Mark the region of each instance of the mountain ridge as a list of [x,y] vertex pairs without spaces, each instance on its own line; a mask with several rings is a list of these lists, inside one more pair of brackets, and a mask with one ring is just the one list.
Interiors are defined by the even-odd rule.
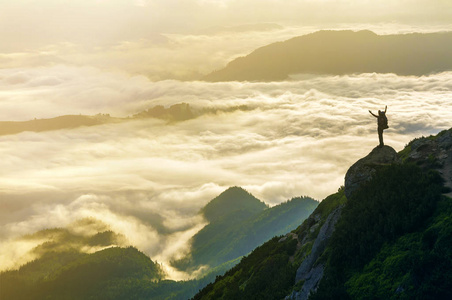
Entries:
[[169,122],[176,122],[188,120],[196,117],[188,103],[180,103],[174,104],[166,108],[161,105],[157,105],[128,117],[114,117],[109,114],[83,115],[64,115],[51,118],[47,118],[24,121],[0,121],[0,136],[16,134],[29,131],[30,132],[42,132],[66,129],[73,129],[85,126],[86,127],[115,123],[119,123],[133,120],[137,120],[149,118],[159,119]]
[[297,227],[300,221],[307,217],[319,203],[308,197],[297,197],[270,208],[264,203],[242,188],[236,186],[227,189],[208,203],[200,212],[205,216],[209,223],[191,238],[191,252],[183,258],[172,262],[172,265],[180,270],[192,272],[202,267],[207,267],[211,268],[232,261],[247,254],[256,247],[272,237],[287,233]]
[[211,221],[222,217],[226,217],[230,214],[235,213],[239,211],[243,211],[250,214],[261,211],[269,207],[264,203],[242,188],[236,186],[229,188],[213,199],[206,205],[201,209],[201,214],[209,221]]
[[340,31],[324,30],[305,35],[296,37],[282,42],[278,42],[261,47],[245,56],[234,59],[223,68],[206,75],[202,80],[215,82],[222,81],[277,81],[289,79],[289,75],[306,73],[311,74],[317,74],[340,75],[358,73],[394,73],[400,75],[413,75],[418,76],[452,70],[452,32],[422,33],[416,33],[392,35],[378,35],[368,30],[356,31],[346,30]]

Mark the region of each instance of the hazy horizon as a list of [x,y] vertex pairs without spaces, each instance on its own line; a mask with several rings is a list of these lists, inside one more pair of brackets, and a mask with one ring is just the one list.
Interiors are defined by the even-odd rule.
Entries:
[[[92,1],[21,0],[0,2],[0,121],[21,121],[72,114],[94,115],[100,113],[124,118],[157,105],[168,106],[184,102],[200,114],[192,120],[169,123],[162,120],[148,119],[36,133],[30,132],[0,136],[0,153],[2,160],[0,175],[0,270],[16,266],[28,258],[22,255],[39,242],[23,243],[15,238],[46,228],[67,226],[82,218],[93,217],[101,220],[155,260],[167,264],[171,259],[189,251],[189,238],[206,223],[197,213],[210,200],[231,186],[241,186],[269,205],[275,205],[294,197],[305,195],[321,200],[339,188],[350,165],[371,151],[378,143],[375,120],[368,112],[388,107],[389,130],[385,131],[385,142],[399,151],[413,138],[430,135],[450,127],[452,99],[452,71],[418,77],[371,73],[338,76],[302,74],[280,82],[228,82],[210,83],[198,81],[201,77],[264,45],[324,29],[371,30],[379,34],[452,31],[452,3],[448,1],[413,0],[372,2],[366,1],[286,1],[283,6],[278,0],[254,1],[217,0],[169,1]],[[172,278],[182,279],[189,275],[173,273]]]

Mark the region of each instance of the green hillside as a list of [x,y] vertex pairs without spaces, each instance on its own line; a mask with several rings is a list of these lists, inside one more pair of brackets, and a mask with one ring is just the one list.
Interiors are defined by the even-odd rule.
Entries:
[[[0,299],[80,299],[93,298],[121,299],[120,295],[129,289],[132,282],[157,282],[163,279],[164,274],[159,265],[153,262],[144,254],[132,247],[117,247],[126,244],[126,238],[122,235],[115,233],[105,224],[98,220],[91,218],[85,218],[72,223],[66,228],[59,228],[47,229],[19,238],[24,241],[36,241],[40,243],[29,252],[37,258],[17,269],[0,273]],[[89,248],[96,252],[89,254],[83,250]]]
[[[310,252],[313,238],[317,233],[309,231],[312,228],[317,228],[313,225],[314,219],[310,217],[309,219],[305,220],[301,226],[285,237],[275,237],[265,243],[254,250],[238,264],[222,276],[218,277],[215,282],[208,285],[196,295],[193,299],[281,299],[288,295],[293,288],[297,267],[305,256]],[[339,205],[344,201],[343,190],[323,200],[313,212],[312,216],[321,216],[321,223],[324,223],[330,211]],[[310,241],[305,246],[300,248],[298,239],[298,235],[302,236],[308,233],[312,236],[306,238]]]
[[241,188],[234,187],[227,190],[207,204],[201,211],[211,223],[206,226],[192,238],[191,255],[172,264],[177,267],[184,270],[193,270],[203,265],[216,266],[247,254],[252,250],[274,236],[284,234],[294,229],[314,210],[318,202],[308,197],[295,198],[291,200],[270,208],[253,196]]
[[[211,253],[211,267],[203,277],[196,280],[180,281],[166,280],[161,267],[135,248],[127,247],[126,237],[111,231],[109,227],[96,219],[88,218],[77,221],[65,228],[56,228],[43,230],[20,238],[25,241],[39,241],[38,245],[30,252],[38,258],[15,270],[0,273],[0,299],[178,299],[182,300],[190,298],[210,282],[238,263],[243,255],[248,253],[258,245],[272,237],[289,231],[297,226],[319,203],[309,198],[296,198],[269,209],[265,204],[241,188],[234,187],[227,190],[208,204],[203,210],[212,221],[198,237],[206,240],[207,249],[201,242],[198,253],[205,254],[197,256],[204,263]],[[90,254],[84,251],[88,248],[100,250]],[[251,239],[252,234],[259,237],[257,245],[256,238]],[[216,251],[212,252],[205,251],[210,247]],[[230,239],[225,240],[225,233]]]
[[[415,165],[406,164],[399,166],[391,166],[382,169],[374,179],[348,200],[331,241],[328,251],[324,258],[327,262],[324,277],[321,282],[317,293],[313,299],[349,299],[351,295],[365,295],[364,290],[370,286],[360,286],[364,282],[369,282],[369,276],[359,275],[366,266],[369,271],[375,272],[374,276],[377,281],[372,284],[378,293],[388,295],[387,299],[394,296],[399,284],[404,280],[411,281],[411,289],[419,289],[414,284],[413,272],[415,267],[410,265],[404,256],[417,255],[414,253],[406,253],[414,244],[400,252],[392,253],[382,248],[383,246],[398,249],[397,242],[412,240],[413,234],[422,237],[426,228],[439,221],[431,218],[436,214],[441,214],[437,207],[440,202],[440,209],[448,206],[448,200],[441,201],[441,178],[437,172],[425,172]],[[389,254],[394,257],[383,257],[391,264],[398,269],[387,270],[386,279],[380,271],[369,266],[370,262],[378,257],[383,258],[381,253]],[[417,254],[421,259],[429,256],[428,249],[419,248]],[[380,280],[382,287],[387,288],[383,291],[378,289],[377,285]],[[405,294],[410,299],[414,299],[414,294]],[[372,291],[367,291],[367,297],[373,296]],[[353,289],[347,288],[352,283]],[[396,278],[395,273],[401,277]],[[412,259],[411,264],[416,261]]]
[[450,284],[452,277],[452,199],[445,195],[451,190],[444,183],[449,184],[451,160],[448,155],[452,148],[452,128],[432,137],[416,139],[398,154],[402,160],[389,164],[380,163],[371,167],[375,170],[374,175],[347,199],[342,188],[336,193],[323,200],[309,218],[297,229],[283,237],[272,239],[256,249],[233,268],[200,291],[193,299],[284,299],[363,299],[452,299]]
[[201,212],[207,220],[211,222],[219,219],[231,217],[237,214],[243,215],[245,217],[255,214],[267,208],[267,205],[240,187],[231,187],[209,202],[201,211]]
[[159,264],[153,262],[145,255],[133,247],[123,248],[113,247],[90,254],[82,253],[75,250],[71,250],[60,252],[48,252],[38,259],[24,265],[18,270],[0,272],[0,299],[28,300],[55,299],[132,299],[163,299],[184,300],[189,298],[209,283],[215,280],[215,276],[223,273],[237,263],[236,261],[229,262],[212,269],[210,273],[197,280],[179,281],[167,280]]
[[[159,266],[153,262],[145,255],[133,247],[123,248],[113,247],[91,254],[85,254],[73,251],[48,253],[41,258],[25,265],[16,271],[1,272],[0,277],[2,285],[1,293],[2,299],[85,299],[89,298],[98,299],[133,299],[129,296],[134,294],[134,282],[155,282],[163,279],[163,273]],[[52,272],[45,272],[50,268]]]

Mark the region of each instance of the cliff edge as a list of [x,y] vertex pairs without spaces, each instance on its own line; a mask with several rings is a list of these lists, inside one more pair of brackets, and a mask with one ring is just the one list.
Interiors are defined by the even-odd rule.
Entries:
[[397,152],[391,147],[386,145],[382,147],[376,147],[366,156],[362,158],[352,165],[347,172],[345,176],[345,194],[348,199],[352,194],[355,191],[364,183],[369,181],[376,172],[378,166],[393,164],[397,164],[401,163],[401,159],[398,156]]

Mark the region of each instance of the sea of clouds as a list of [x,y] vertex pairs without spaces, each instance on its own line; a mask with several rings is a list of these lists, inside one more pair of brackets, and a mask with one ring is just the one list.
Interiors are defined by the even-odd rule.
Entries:
[[[206,223],[197,213],[205,204],[230,186],[241,186],[271,206],[296,196],[308,195],[319,200],[336,191],[343,183],[345,172],[351,164],[371,151],[377,145],[376,121],[367,111],[388,108],[389,128],[385,133],[385,142],[400,151],[414,137],[432,134],[451,127],[452,72],[420,77],[406,77],[389,74],[367,74],[344,76],[325,76],[297,75],[284,82],[252,83],[244,82],[208,83],[196,80],[234,59],[265,45],[322,29],[367,29],[384,34],[451,30],[449,2],[421,0],[412,5],[391,1],[373,4],[356,1],[294,1],[283,5],[277,1],[196,0],[76,1],[69,3],[51,0],[36,2],[13,0],[0,3],[0,121],[19,121],[73,114],[93,115],[100,113],[125,118],[156,105],[168,106],[184,102],[189,104],[196,117],[180,123],[153,119],[131,120],[91,127],[0,136],[0,270],[16,267],[34,258],[30,250],[46,240],[26,239],[19,237],[46,228],[71,226],[81,219],[94,217],[116,232],[123,234],[131,244],[166,266],[171,278],[182,279],[190,276],[169,268],[168,262],[190,251],[189,239]],[[401,6],[409,25],[391,22]],[[412,19],[421,21],[433,17],[435,21],[413,25]],[[338,23],[354,19],[352,24]]]
[[[124,73],[104,71],[95,68],[58,65],[38,68],[12,68],[0,70],[0,120],[23,120],[52,117],[65,114],[87,114],[108,113],[114,116],[125,117],[156,105],[168,106],[184,102],[195,112],[196,118],[181,122],[168,122],[155,119],[130,120],[118,123],[37,133],[31,132],[0,136],[1,167],[0,172],[0,259],[3,269],[17,266],[26,252],[36,245],[16,238],[41,229],[65,226],[85,217],[100,219],[115,231],[125,235],[130,243],[160,262],[166,263],[190,250],[188,240],[206,223],[197,213],[205,204],[230,186],[241,186],[271,206],[296,196],[307,195],[320,200],[337,190],[343,183],[345,173],[351,164],[368,153],[377,145],[376,120],[368,113],[388,106],[389,129],[385,131],[385,142],[399,152],[412,138],[434,134],[451,127],[452,113],[452,72],[420,77],[408,77],[391,74],[367,74],[343,76],[316,76],[300,75],[283,82],[256,83],[240,82],[213,83],[174,80],[152,81],[144,76],[131,76]],[[171,273],[172,278],[184,278],[184,274]]]

